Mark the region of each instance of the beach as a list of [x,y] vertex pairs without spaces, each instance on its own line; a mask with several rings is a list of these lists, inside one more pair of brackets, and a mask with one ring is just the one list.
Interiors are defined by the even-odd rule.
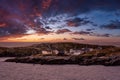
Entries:
[[0,60],[0,80],[120,80],[120,66],[111,67],[110,65],[109,67],[103,66],[98,65],[96,66],[88,66],[72,65],[48,65],[32,64],[15,63],[13,62],[14,63],[8,62],[3,62],[3,58],[1,59]]

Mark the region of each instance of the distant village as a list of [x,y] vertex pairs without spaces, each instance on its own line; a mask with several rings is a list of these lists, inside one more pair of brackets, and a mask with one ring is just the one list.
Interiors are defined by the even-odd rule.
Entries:
[[3,57],[7,56],[8,58],[8,56],[17,57],[27,56],[36,55],[53,55],[57,56],[56,55],[60,56],[69,55],[78,55],[87,53],[91,52],[100,53],[100,51],[106,49],[106,48],[115,47],[113,46],[107,46],[91,45],[85,44],[69,43],[44,43],[40,44],[36,44],[31,46],[25,47],[19,47],[7,48],[1,47],[0,50],[0,56]]
[[103,47],[99,47],[95,49],[91,48],[86,48],[76,49],[62,50],[54,49],[56,50],[42,50],[42,54],[54,54],[62,56],[63,55],[78,55],[82,54],[96,50],[101,50],[102,48]]

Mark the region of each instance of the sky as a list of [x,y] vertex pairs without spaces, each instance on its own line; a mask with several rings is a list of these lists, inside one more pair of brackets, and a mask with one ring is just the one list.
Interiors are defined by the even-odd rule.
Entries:
[[120,45],[120,4],[120,0],[0,0],[0,45],[2,42],[3,46],[5,42],[56,42],[76,42],[80,43],[101,44]]

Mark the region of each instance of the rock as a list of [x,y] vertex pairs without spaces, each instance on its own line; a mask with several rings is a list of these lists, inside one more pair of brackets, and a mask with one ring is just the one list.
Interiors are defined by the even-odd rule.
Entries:
[[6,62],[10,62],[23,63],[28,63],[39,64],[43,64],[41,65],[46,64],[72,64],[87,65],[99,65],[112,66],[116,66],[120,65],[120,56],[116,56],[106,57],[90,57],[92,58],[86,57],[82,57],[84,56],[80,57],[73,56],[71,57],[62,57],[52,56],[49,56],[45,57],[41,57],[37,58],[33,57],[34,58],[26,57],[11,59],[7,59]]
[[120,56],[114,56],[110,57],[110,60],[104,63],[106,64],[103,65],[108,66],[119,66],[120,64]]

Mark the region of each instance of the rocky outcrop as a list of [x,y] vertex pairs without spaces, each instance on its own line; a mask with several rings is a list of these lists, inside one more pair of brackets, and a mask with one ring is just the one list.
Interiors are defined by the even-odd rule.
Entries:
[[120,64],[120,56],[113,56],[109,58],[109,61],[106,61],[104,65],[107,66],[119,66]]
[[70,57],[72,56],[65,57],[67,56],[63,57],[53,56],[48,56],[46,57],[40,57],[36,58],[34,57],[32,58],[28,57],[24,57],[20,58],[10,59],[6,60],[6,62],[11,62],[22,63],[26,63],[41,64],[55,64],[53,65],[58,64],[60,65],[61,64],[72,64],[87,65],[99,65],[112,66],[116,66],[120,65],[120,56],[116,56],[106,57],[79,57],[79,58],[75,56]]

